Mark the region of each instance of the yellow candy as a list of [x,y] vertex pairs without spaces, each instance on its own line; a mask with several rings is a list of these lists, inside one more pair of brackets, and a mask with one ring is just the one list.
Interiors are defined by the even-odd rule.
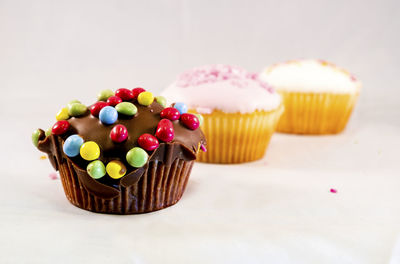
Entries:
[[137,99],[140,105],[148,106],[152,104],[154,100],[154,97],[152,93],[147,91],[145,92],[140,93]]
[[68,108],[66,107],[62,108],[56,115],[56,120],[58,121],[62,120],[66,120],[69,119]]
[[110,162],[109,162],[106,167],[106,171],[110,177],[114,179],[118,179],[122,177],[126,174],[126,167],[121,161],[115,160]]
[[88,141],[81,145],[80,150],[80,154],[82,158],[89,161],[97,159],[100,155],[100,149],[97,143],[93,141]]

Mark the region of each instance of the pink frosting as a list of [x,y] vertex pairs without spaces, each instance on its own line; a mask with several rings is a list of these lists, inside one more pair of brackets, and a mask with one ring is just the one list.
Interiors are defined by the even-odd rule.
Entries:
[[217,64],[215,65],[208,65],[192,69],[185,72],[178,76],[176,82],[176,86],[183,87],[196,86],[224,81],[230,81],[231,85],[236,87],[243,88],[244,85],[243,80],[247,79],[252,80],[256,82],[270,93],[274,93],[274,89],[265,82],[259,79],[258,73],[251,73],[239,67],[229,65]]
[[199,67],[185,72],[178,76],[176,80],[163,91],[162,95],[169,99],[169,103],[176,102],[185,102],[189,108],[196,109],[197,113],[207,114],[216,109],[229,113],[250,113],[259,110],[271,111],[278,108],[281,102],[281,98],[278,93],[265,82],[259,79],[258,74],[250,73],[243,69],[235,66],[217,64]]

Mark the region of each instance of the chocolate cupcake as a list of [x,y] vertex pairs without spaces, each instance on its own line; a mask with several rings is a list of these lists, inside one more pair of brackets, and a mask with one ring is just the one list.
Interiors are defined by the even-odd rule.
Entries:
[[65,193],[69,201],[76,206],[93,212],[119,214],[130,214],[151,212],[165,208],[178,202],[184,192],[196,156],[206,143],[205,138],[199,127],[199,117],[188,113],[174,115],[168,114],[176,108],[164,108],[166,100],[162,96],[156,97],[141,88],[130,89],[122,88],[114,93],[110,90],[103,91],[99,94],[97,102],[88,108],[76,100],[72,101],[56,115],[57,122],[46,132],[40,129],[33,131],[32,140],[39,150],[48,154],[49,159],[54,168],[59,171]]

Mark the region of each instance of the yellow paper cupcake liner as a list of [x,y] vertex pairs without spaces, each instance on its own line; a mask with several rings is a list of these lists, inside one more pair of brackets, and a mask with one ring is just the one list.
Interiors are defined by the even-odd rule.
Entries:
[[207,152],[199,153],[197,161],[211,163],[224,163],[229,164],[236,163],[240,163],[252,161],[263,158],[271,137],[275,130],[279,119],[283,111],[283,105],[277,109],[269,112],[261,111],[257,111],[245,114],[239,113],[225,113],[216,109],[210,114],[203,114],[204,121],[201,127],[207,139]]
[[359,93],[349,94],[319,93],[306,93],[294,92],[278,91],[282,97],[285,106],[285,110],[279,122],[277,129],[277,132],[303,134],[332,134],[341,132],[345,127],[350,117],[358,97]]

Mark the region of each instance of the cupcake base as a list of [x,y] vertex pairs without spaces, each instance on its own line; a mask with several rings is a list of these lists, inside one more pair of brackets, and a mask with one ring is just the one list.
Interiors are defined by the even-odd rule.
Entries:
[[256,111],[252,113],[227,113],[217,110],[214,111],[210,114],[202,114],[204,118],[202,129],[207,139],[207,152],[200,153],[197,161],[211,163],[223,163],[227,164],[248,162],[262,158],[264,155],[272,135],[276,128],[279,119],[283,111],[283,105],[276,110],[267,112],[263,111]]
[[78,174],[82,173],[69,159],[59,165],[60,178],[67,198],[73,205],[86,210],[99,213],[118,214],[134,214],[151,212],[165,208],[173,205],[179,201],[186,187],[194,161],[188,161],[181,159],[176,159],[172,164],[166,165],[157,161],[151,161],[145,169],[145,171],[138,182],[126,188],[122,186],[118,196],[108,199],[101,198],[88,191],[85,187]]
[[303,93],[279,91],[282,97],[285,106],[285,110],[279,122],[277,129],[278,132],[301,134],[334,134],[343,131],[350,117],[358,97],[358,93],[354,94],[313,93]]

